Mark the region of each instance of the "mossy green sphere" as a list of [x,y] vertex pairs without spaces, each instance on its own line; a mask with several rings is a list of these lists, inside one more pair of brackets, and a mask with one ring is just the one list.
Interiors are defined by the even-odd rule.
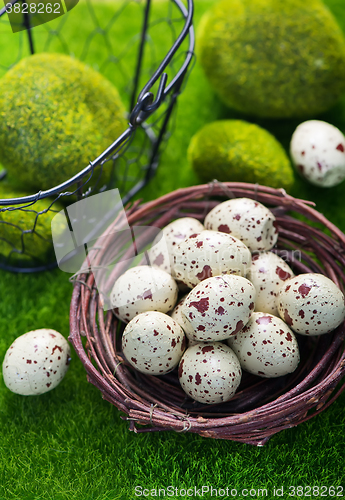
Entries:
[[304,118],[324,112],[335,104],[345,90],[345,41],[344,36],[334,17],[320,0],[225,0],[214,5],[203,17],[199,26],[197,45],[201,64],[211,85],[225,104],[238,111],[254,116],[273,118]]
[[[40,261],[44,264],[49,256],[54,255],[51,228],[51,222],[54,216],[64,208],[58,201],[54,203],[51,198],[46,198],[31,204],[19,204],[15,210],[14,205],[0,206],[0,256],[5,257],[11,256],[23,260],[29,261],[33,259]],[[32,193],[16,191],[2,182],[0,184],[0,199],[20,198]],[[57,232],[65,230],[65,226],[62,223],[60,228],[59,224],[55,229]]]
[[0,161],[7,170],[12,181],[22,186],[36,190],[43,190],[51,188],[67,180],[82,170],[126,130],[125,111],[118,92],[110,82],[97,72],[79,61],[64,55],[43,53],[31,56],[22,60],[6,73],[1,80],[0,107]]
[[289,190],[294,182],[294,173],[289,159],[281,144],[266,130],[255,124],[240,120],[221,120],[207,124],[192,137],[188,150],[188,157],[189,161],[202,181],[207,182],[217,179],[219,181],[233,181],[253,183]]

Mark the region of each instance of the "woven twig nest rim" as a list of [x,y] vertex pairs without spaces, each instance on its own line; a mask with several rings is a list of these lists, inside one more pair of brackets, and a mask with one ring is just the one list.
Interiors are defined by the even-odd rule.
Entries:
[[[344,346],[345,328],[343,323],[332,333],[318,337],[297,336],[302,359],[295,373],[274,379],[264,379],[244,373],[241,384],[236,394],[229,402],[216,405],[203,405],[188,398],[178,383],[177,370],[163,376],[151,376],[137,372],[128,365],[121,352],[121,336],[125,325],[117,319],[111,310],[105,311],[103,298],[96,288],[94,274],[88,271],[79,273],[75,281],[70,310],[70,340],[87,373],[88,380],[100,390],[104,399],[117,407],[128,421],[130,430],[137,432],[172,430],[179,432],[193,432],[205,437],[225,439],[262,446],[274,434],[308,420],[326,409],[344,391],[345,355]],[[174,219],[185,216],[194,217],[202,221],[207,213],[220,202],[233,197],[245,197],[255,199],[270,208],[276,216],[279,234],[278,242],[273,251],[284,256],[296,274],[307,272],[315,272],[324,274],[334,281],[344,293],[345,283],[345,235],[333,224],[313,207],[314,203],[292,197],[283,190],[247,183],[220,183],[215,181],[207,185],[201,185],[177,190],[148,203],[134,203],[126,212],[130,227],[148,225],[162,228]],[[101,244],[95,244],[97,255],[93,263],[101,262],[110,249],[116,247],[114,227],[119,228],[119,220],[115,220],[101,238]],[[123,270],[122,262],[116,264],[107,278],[108,290]],[[299,259],[293,258],[297,251]]]

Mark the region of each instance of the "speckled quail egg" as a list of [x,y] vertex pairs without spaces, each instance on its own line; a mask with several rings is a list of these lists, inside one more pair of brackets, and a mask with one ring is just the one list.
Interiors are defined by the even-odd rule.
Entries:
[[254,309],[256,292],[252,283],[244,277],[233,275],[224,275],[206,279],[197,285],[188,295],[181,308],[181,313],[184,323],[184,329],[188,339],[199,341],[220,341],[226,339],[240,330],[248,321]]
[[295,335],[282,319],[270,314],[259,312],[254,312],[249,321],[241,331],[227,340],[228,345],[233,349],[241,364],[242,369],[252,374],[268,378],[273,378],[285,375],[292,372],[297,368],[300,358],[298,344]]
[[159,375],[170,372],[178,365],[186,345],[184,333],[180,325],[169,316],[163,313],[154,311],[149,311],[138,315],[128,323],[123,333],[122,340],[122,347],[123,353],[127,360],[134,368],[143,373],[154,375]]
[[233,397],[241,381],[242,371],[239,361],[231,348],[226,345],[219,342],[213,343],[200,343],[188,348],[185,352],[179,364],[178,373],[180,383],[184,391],[193,399],[201,403],[210,404],[214,404],[228,401]]
[[337,185],[345,179],[345,138],[342,132],[337,128],[329,123],[318,120],[310,120],[302,123],[297,127],[292,136],[290,144],[290,154],[293,162],[296,168],[302,176],[311,183],[323,187],[331,187]]
[[203,232],[192,235],[183,242],[179,244],[175,251],[174,262],[175,277],[191,288],[207,278],[224,274],[233,274],[245,276],[250,265],[251,261],[251,255],[249,249],[238,239],[230,235],[221,232],[205,230]]
[[184,217],[175,220],[162,229],[161,234],[157,235],[152,244],[151,248],[148,253],[151,265],[162,269],[174,275],[173,270],[173,262],[174,250],[177,246],[180,243],[193,234],[198,233],[204,230],[203,224],[195,218],[188,217]]
[[252,251],[266,251],[272,249],[276,243],[278,238],[278,233],[275,216],[270,210],[260,203],[254,200],[246,198],[234,198],[221,203],[212,209],[207,215],[204,221],[205,229],[219,231],[230,234],[239,239]]
[[181,314],[181,310],[184,303],[188,295],[189,294],[185,294],[178,302],[172,311],[171,311],[170,315],[183,329],[184,324],[183,323],[183,319]]
[[[182,311],[182,307],[188,295],[189,294],[185,294],[181,299],[170,314],[170,315],[185,331],[185,327],[183,319],[181,312]],[[200,341],[194,340],[192,339],[187,337],[187,345],[190,346],[195,344],[199,342]]]
[[253,284],[256,290],[255,311],[266,312],[274,315],[279,316],[277,304],[277,296],[281,287],[286,280],[294,276],[294,274],[290,267],[282,258],[270,251],[266,252],[256,253],[252,255],[252,263],[247,277]]
[[170,274],[160,269],[149,266],[138,266],[128,270],[116,280],[111,293],[110,299],[115,315],[120,319],[127,322],[134,318],[138,313],[149,311],[158,311],[166,313],[173,309],[177,300],[178,292],[177,284]]
[[344,321],[345,315],[344,295],[334,282],[322,274],[314,273],[305,273],[297,276],[286,281],[280,290],[278,296],[278,310],[281,317],[294,331],[300,334],[315,336],[328,333],[332,331]]
[[24,334],[17,338],[8,349],[5,355],[2,366],[4,382],[7,388],[16,394],[25,395],[39,395],[47,392],[55,388],[61,381],[67,372],[71,358],[70,355],[70,347],[66,339],[57,331],[50,329],[38,329]]

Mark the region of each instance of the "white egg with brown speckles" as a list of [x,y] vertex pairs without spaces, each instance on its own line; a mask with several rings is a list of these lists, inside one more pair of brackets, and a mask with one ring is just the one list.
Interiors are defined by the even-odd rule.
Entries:
[[[185,331],[185,326],[182,315],[182,307],[184,303],[187,298],[188,294],[182,297],[173,310],[170,314],[170,315]],[[194,345],[195,344],[199,342],[200,341],[194,340],[192,339],[187,337],[187,342],[188,346]]]
[[2,367],[4,383],[8,389],[17,394],[24,395],[37,395],[45,393],[55,388],[61,381],[64,377],[68,369],[71,358],[71,354],[70,347],[66,339],[57,331],[50,329],[38,329],[24,334],[17,338],[8,349],[5,355]]
[[278,233],[275,216],[269,209],[262,204],[254,200],[247,198],[234,198],[221,203],[212,209],[207,215],[204,221],[205,229],[219,231],[229,234],[239,239],[249,248],[251,252],[258,251],[266,251],[272,249],[276,243],[278,238]]
[[204,227],[202,223],[196,219],[191,217],[184,217],[175,220],[163,228],[161,232],[154,240],[148,253],[151,265],[164,270],[170,273],[174,276],[173,265],[173,258],[175,249],[180,243],[193,234],[198,233],[204,230]]
[[127,322],[134,318],[138,313],[149,311],[157,311],[166,313],[172,310],[176,303],[178,295],[178,288],[176,283],[169,273],[159,269],[149,266],[138,266],[128,270],[117,279],[113,287],[110,298],[115,315],[120,319]]
[[278,308],[281,318],[296,332],[303,335],[317,336],[331,332],[343,322],[345,318],[345,307],[344,294],[332,280],[322,274],[314,273],[303,273],[285,282],[278,294]]
[[245,276],[250,265],[251,259],[251,255],[249,249],[238,239],[230,235],[221,232],[206,230],[200,233],[192,235],[183,242],[176,248],[174,256],[174,269],[176,278],[192,288],[205,279],[216,276],[228,274],[233,274]]
[[225,340],[230,336],[241,330],[248,321],[254,310],[256,293],[253,285],[250,281],[243,277],[234,275],[225,275],[206,279],[200,283],[189,293],[182,306],[181,311],[181,315],[184,322],[184,329],[188,338],[194,341],[203,341],[208,342]]
[[277,304],[277,296],[281,287],[286,280],[294,276],[293,272],[289,265],[280,257],[269,250],[268,252],[253,253],[251,266],[249,270],[247,278],[252,282],[256,290],[255,311],[266,312],[274,315],[279,316]]
[[241,364],[242,369],[252,374],[268,378],[274,378],[292,373],[298,366],[300,359],[298,344],[295,335],[282,319],[270,314],[259,312],[254,312],[246,326],[237,334],[227,340],[228,345],[233,349]]
[[213,343],[200,343],[188,348],[185,352],[179,364],[178,373],[180,383],[184,391],[193,399],[201,403],[210,404],[215,404],[228,401],[233,397],[241,381],[242,373],[240,364],[232,349],[226,345],[219,342]]
[[163,313],[155,311],[149,311],[138,315],[128,323],[123,333],[122,340],[122,347],[123,353],[130,365],[140,372],[152,375],[161,375],[169,372],[177,366],[185,349],[186,344],[184,332],[180,325],[169,316]]
[[182,307],[188,295],[189,294],[185,294],[178,302],[170,314],[171,318],[174,319],[183,329],[184,325],[183,318],[181,313]]
[[297,170],[306,180],[315,185],[322,187],[330,187],[335,186],[342,182],[345,178],[345,138],[342,132],[338,128],[331,124],[320,120],[309,120],[302,123],[297,127],[292,136],[290,146],[290,152],[292,160]]

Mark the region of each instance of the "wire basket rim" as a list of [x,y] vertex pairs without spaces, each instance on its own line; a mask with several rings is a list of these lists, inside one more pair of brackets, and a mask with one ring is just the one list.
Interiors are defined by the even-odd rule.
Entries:
[[[60,195],[70,186],[77,183],[83,179],[95,169],[98,165],[102,165],[106,158],[120,150],[125,143],[132,135],[136,128],[144,123],[150,115],[156,111],[171,92],[181,84],[185,76],[189,66],[194,56],[195,37],[193,24],[194,4],[194,0],[186,0],[187,7],[183,4],[182,0],[170,0],[168,1],[174,3],[181,12],[185,20],[184,25],[181,31],[154,73],[138,94],[137,102],[129,114],[128,128],[105,150],[85,167],[76,174],[62,183],[47,190],[37,192],[33,194],[17,198],[0,199],[0,206],[23,204],[33,202],[52,196]],[[188,50],[185,51],[185,58],[176,73],[171,82],[167,83],[167,76],[164,71],[170,62],[173,56],[188,35],[189,41]],[[159,78],[161,78],[156,100],[150,91],[152,87]],[[0,17],[6,13],[6,6],[0,12]],[[145,0],[148,9],[152,0]],[[141,186],[138,182],[138,189],[133,191],[133,197]],[[13,0],[13,5],[21,0]],[[150,136],[150,140],[154,143],[154,138]],[[146,129],[146,133],[150,133]],[[0,181],[4,175],[2,174]]]

